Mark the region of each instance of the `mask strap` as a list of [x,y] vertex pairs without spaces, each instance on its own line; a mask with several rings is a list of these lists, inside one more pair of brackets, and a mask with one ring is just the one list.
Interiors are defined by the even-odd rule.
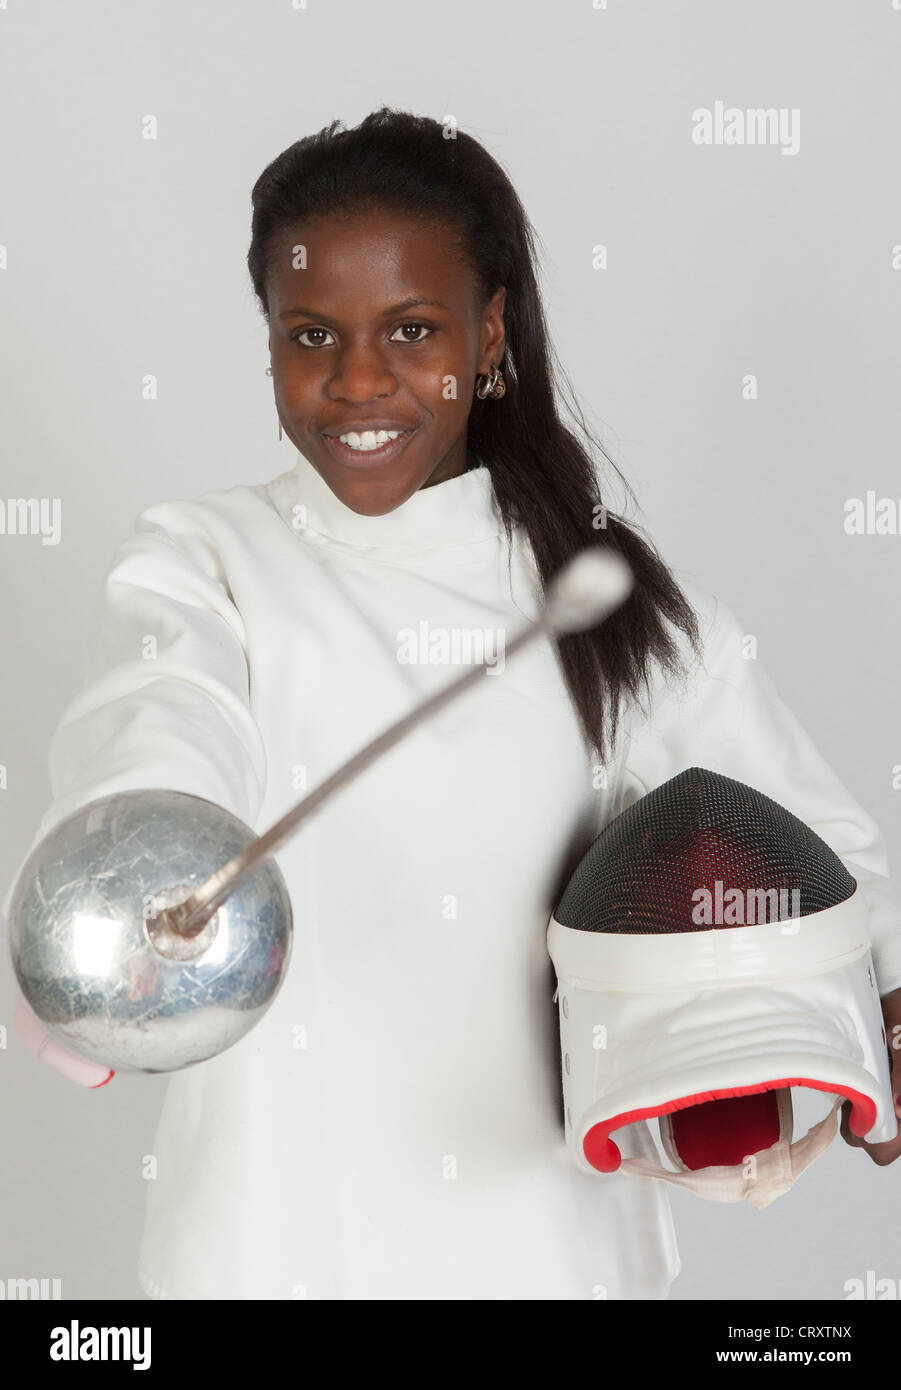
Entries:
[[618,1170],[631,1175],[660,1179],[682,1187],[710,1200],[730,1202],[746,1199],[757,1209],[761,1209],[789,1190],[795,1180],[831,1143],[838,1131],[839,1109],[846,1098],[837,1095],[830,1112],[810,1129],[804,1137],[790,1144],[785,1138],[753,1155],[755,1173],[746,1176],[743,1164],[710,1166],[699,1170],[674,1173],[653,1160],[636,1157],[623,1159]]

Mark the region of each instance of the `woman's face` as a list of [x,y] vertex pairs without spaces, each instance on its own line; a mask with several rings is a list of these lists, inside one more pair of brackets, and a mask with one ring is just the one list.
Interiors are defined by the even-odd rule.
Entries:
[[[416,491],[466,471],[466,431],[477,375],[500,363],[505,343],[503,323],[504,288],[499,289],[482,313],[477,307],[475,276],[460,261],[445,230],[384,209],[341,217],[315,217],[276,240],[274,266],[267,281],[271,360],[277,409],[285,432],[343,503],[360,514],[383,515],[404,503]],[[355,451],[337,436],[369,427],[404,431],[397,440],[371,452]]]

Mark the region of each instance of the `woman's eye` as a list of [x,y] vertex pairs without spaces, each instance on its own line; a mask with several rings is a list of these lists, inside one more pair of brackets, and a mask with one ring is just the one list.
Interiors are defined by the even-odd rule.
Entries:
[[[328,334],[328,330],[320,327],[313,327],[299,332],[292,335],[292,341],[299,341],[306,334]],[[303,346],[316,347],[325,345],[320,342],[314,343],[304,343]]]
[[[430,333],[433,331],[430,326],[416,322],[411,322],[400,325],[396,332],[402,332],[407,329],[425,329],[426,333]],[[424,340],[420,337],[412,338],[406,337],[399,341],[418,342]],[[392,334],[392,340],[397,341]]]

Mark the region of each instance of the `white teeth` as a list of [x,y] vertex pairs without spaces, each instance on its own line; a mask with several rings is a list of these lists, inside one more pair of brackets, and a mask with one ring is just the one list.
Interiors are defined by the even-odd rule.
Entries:
[[374,431],[368,430],[361,433],[353,431],[339,436],[340,441],[352,448],[362,451],[368,451],[381,447],[390,440],[397,438],[404,431],[398,430],[382,430]]

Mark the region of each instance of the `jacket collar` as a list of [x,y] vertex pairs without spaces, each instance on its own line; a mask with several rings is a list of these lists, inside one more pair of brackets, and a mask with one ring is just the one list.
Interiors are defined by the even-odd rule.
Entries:
[[463,545],[499,535],[504,529],[489,470],[472,451],[467,452],[471,467],[464,474],[419,490],[393,511],[379,516],[362,515],[347,507],[333,492],[312,464],[299,452],[293,469],[277,478],[271,485],[290,523],[301,533],[306,529],[325,539],[364,549],[397,549],[415,551]]

